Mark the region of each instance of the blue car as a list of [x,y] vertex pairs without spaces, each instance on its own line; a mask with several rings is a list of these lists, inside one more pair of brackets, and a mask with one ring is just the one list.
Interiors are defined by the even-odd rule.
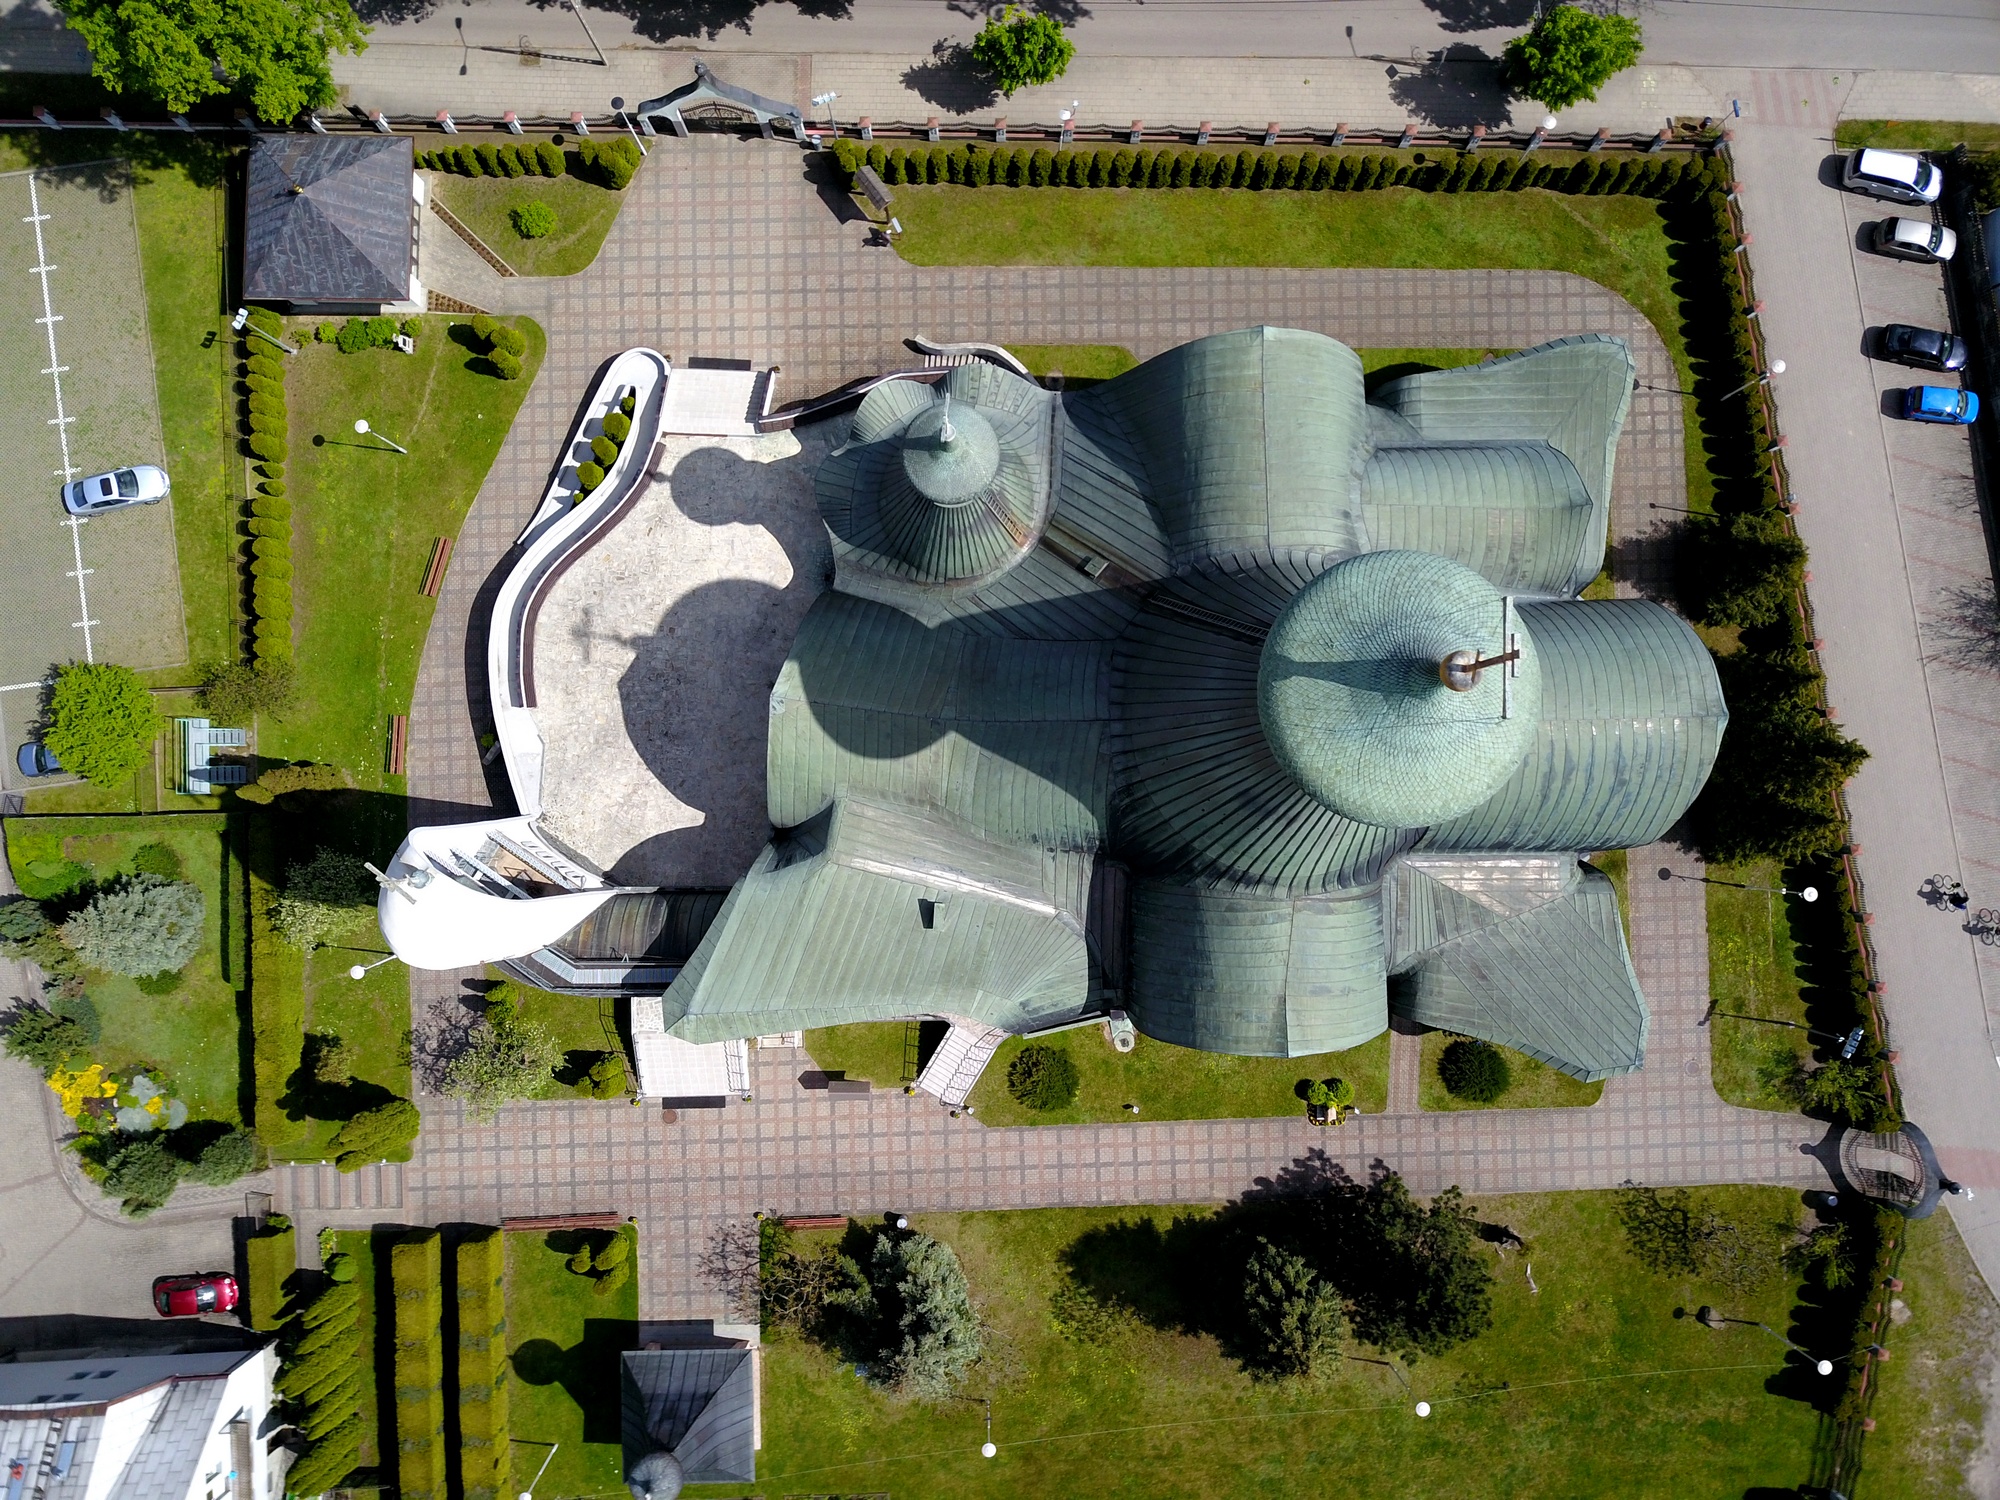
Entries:
[[21,774],[28,777],[35,777],[61,772],[62,768],[54,754],[37,741],[21,745],[17,752],[17,767]]
[[1909,420],[1952,425],[1971,425],[1979,414],[1979,402],[1976,393],[1944,387],[1924,385],[1906,389],[1902,415]]

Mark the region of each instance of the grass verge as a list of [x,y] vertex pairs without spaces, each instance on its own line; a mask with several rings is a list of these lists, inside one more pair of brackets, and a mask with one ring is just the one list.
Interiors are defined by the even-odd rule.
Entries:
[[1077,344],[1015,345],[1009,349],[1037,378],[1059,373],[1071,384],[1109,379],[1137,366],[1140,361],[1128,348],[1117,345]]
[[1142,1120],[1261,1118],[1304,1115],[1303,1086],[1314,1080],[1339,1076],[1355,1085],[1357,1106],[1365,1113],[1378,1113],[1387,1106],[1388,1034],[1346,1051],[1283,1059],[1246,1057],[1181,1048],[1141,1035],[1132,1053],[1115,1053],[1096,1026],[1048,1037],[1045,1044],[1063,1048],[1078,1068],[1080,1093],[1068,1109],[1033,1111],[1015,1101],[1005,1087],[1008,1067],[1026,1043],[1017,1037],[1002,1045],[969,1098],[978,1118],[990,1126],[1097,1123],[1133,1120],[1125,1105],[1138,1103]]
[[[1872,1414],[1878,1426],[1867,1442],[1864,1486],[1874,1495],[1973,1496],[1969,1473],[1987,1421],[1985,1391],[1991,1388],[2000,1351],[2000,1306],[1978,1273],[1949,1214],[1941,1212],[1926,1220],[1909,1222],[1900,1273],[1905,1285],[1900,1297],[1908,1321],[1891,1329],[1894,1360],[1874,1367],[1877,1387]],[[1892,1303],[1891,1321],[1900,1316]]]
[[[622,1058],[623,1049],[616,1032],[616,1020],[611,1001],[550,992],[512,981],[520,1019],[544,1027],[564,1050],[564,1066],[548,1080],[538,1097],[551,1098],[592,1097],[585,1075],[592,1064],[607,1053]],[[624,1102],[621,1094],[615,1102]]]
[[913,1024],[899,1021],[855,1024],[805,1030],[803,1041],[807,1051],[819,1069],[851,1079],[865,1079],[879,1088],[899,1087],[914,1080],[915,1074],[906,1054],[906,1036]]
[[48,861],[74,863],[90,882],[103,883],[132,872],[134,856],[144,845],[163,844],[179,857],[185,878],[201,890],[207,907],[202,945],[183,972],[182,986],[167,995],[145,995],[131,977],[93,974],[86,988],[101,1017],[102,1041],[91,1050],[94,1059],[117,1071],[150,1065],[163,1071],[173,1093],[187,1101],[192,1118],[243,1123],[248,1093],[241,1065],[241,991],[247,988],[246,932],[248,895],[244,864],[232,844],[229,819],[220,813],[171,816],[30,818],[10,820],[7,831],[8,858],[17,882]]
[[[1742,890],[1711,884],[1705,888],[1709,939],[1711,1066],[1714,1088],[1725,1101],[1745,1107],[1792,1112],[1797,1106],[1773,1085],[1794,1067],[1811,1062],[1812,1046],[1802,1026],[1807,1022],[1798,954],[1790,923],[1792,899],[1763,890]],[[1786,884],[1780,864],[1766,860],[1709,868],[1710,878],[1769,888]],[[1763,1024],[1759,1021],[1786,1022],[1789,1026]]]
[[[538,1462],[546,1444],[559,1444],[541,1488],[550,1495],[587,1496],[622,1492],[623,1464],[620,1442],[620,1353],[637,1347],[637,1273],[610,1296],[597,1296],[591,1279],[568,1272],[565,1261],[583,1235],[559,1230],[550,1234],[519,1232],[506,1235],[507,1338],[513,1378],[510,1394],[510,1436],[533,1446]],[[633,1260],[638,1260],[636,1230],[628,1224],[619,1231],[633,1244]]]
[[[1254,1382],[1205,1337],[1182,1332],[1188,1297],[1212,1297],[1197,1268],[1172,1268],[1173,1221],[1208,1209],[1141,1208],[918,1216],[915,1225],[956,1248],[997,1346],[966,1390],[992,1399],[997,1459],[981,1458],[982,1410],[972,1402],[896,1403],[857,1378],[831,1354],[782,1332],[767,1345],[761,1486],[769,1493],[889,1492],[903,1500],[1066,1495],[1140,1499],[1171,1491],[1226,1499],[1348,1489],[1365,1472],[1371,1494],[1488,1496],[1667,1495],[1698,1474],[1704,1494],[1784,1493],[1807,1473],[1818,1416],[1808,1405],[1768,1391],[1786,1355],[1754,1327],[1713,1334],[1673,1310],[1711,1302],[1783,1329],[1793,1293],[1781,1276],[1747,1293],[1649,1274],[1625,1253],[1608,1192],[1480,1198],[1479,1212],[1522,1235],[1540,1293],[1530,1291],[1516,1251],[1497,1260],[1493,1328],[1480,1339],[1414,1366],[1410,1393],[1385,1366],[1353,1360],[1324,1383]],[[1797,1197],[1786,1189],[1732,1188],[1703,1193],[1730,1218],[1747,1223],[1796,1217]],[[1119,1253],[1097,1261],[1116,1282],[1083,1289],[1071,1268],[1086,1234]],[[1098,1317],[1070,1318],[1081,1290],[1104,1310]],[[1429,1422],[1410,1416],[1412,1396],[1433,1403]]]
[[[495,179],[431,173],[429,182],[444,206],[522,277],[566,276],[583,271],[594,261],[623,203],[625,194],[576,177]],[[510,210],[536,202],[544,204],[556,214],[556,229],[540,239],[523,238],[513,226]]]
[[1962,142],[1975,151],[2000,148],[2000,122],[1898,121],[1872,120],[1844,120],[1836,126],[1835,143],[1842,150],[1870,147],[1913,151],[1948,150]]
[[1483,1105],[1449,1095],[1437,1073],[1438,1059],[1453,1037],[1442,1031],[1430,1031],[1422,1036],[1419,1104],[1424,1111],[1443,1112],[1484,1109],[1561,1108],[1587,1107],[1600,1101],[1604,1082],[1584,1083],[1533,1058],[1504,1047],[1496,1048],[1507,1061],[1511,1080],[1508,1089],[1496,1100]]

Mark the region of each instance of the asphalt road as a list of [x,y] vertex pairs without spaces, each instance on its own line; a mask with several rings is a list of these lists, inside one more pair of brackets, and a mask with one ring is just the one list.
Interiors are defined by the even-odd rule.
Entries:
[[[1077,46],[1102,56],[1376,56],[1387,62],[1442,48],[1493,55],[1534,17],[1535,0],[1041,0],[1041,7],[1071,21]],[[1650,63],[1770,68],[1897,69],[2000,74],[2000,0],[1621,0],[1643,23]],[[590,0],[584,14],[599,46],[672,43],[776,52],[924,52],[939,41],[967,41],[998,0]],[[380,40],[517,46],[524,35],[543,48],[589,53],[590,43],[566,0],[356,0]]]

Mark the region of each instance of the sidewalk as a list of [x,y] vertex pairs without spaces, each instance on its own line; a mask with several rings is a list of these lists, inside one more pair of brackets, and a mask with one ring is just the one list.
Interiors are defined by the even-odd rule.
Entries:
[[1952,429],[1917,429],[1882,415],[1884,391],[1922,377],[1865,358],[1862,330],[1896,318],[1937,323],[1944,315],[1935,272],[1885,263],[1856,249],[1859,226],[1889,207],[1841,193],[1824,181],[1834,112],[1889,111],[1882,91],[1858,86],[1842,100],[1829,79],[1781,74],[1795,85],[1773,99],[1819,98],[1787,119],[1773,106],[1738,132],[1736,155],[1766,333],[1789,369],[1777,388],[1801,533],[1811,552],[1810,590],[1829,686],[1843,728],[1872,755],[1848,789],[1873,937],[1886,989],[1885,1013],[1908,1114],[1931,1135],[1944,1170],[1978,1190],[1975,1202],[1946,1201],[1988,1285],[2000,1286],[2000,1072],[1988,995],[2000,1000],[2000,957],[1916,897],[1919,883],[1936,870],[1964,878],[1985,905],[2000,893],[2000,825],[1992,816],[2000,785],[1992,728],[2000,719],[2000,676],[1964,671],[1940,655],[1932,638],[1952,586],[1992,586],[1971,500],[1963,435]]

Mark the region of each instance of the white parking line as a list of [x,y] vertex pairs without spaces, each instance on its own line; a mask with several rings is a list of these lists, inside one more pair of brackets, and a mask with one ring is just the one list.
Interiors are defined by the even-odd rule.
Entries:
[[[29,270],[40,278],[44,315],[34,321],[45,328],[51,365],[42,372],[52,378],[57,415],[48,422],[57,428],[63,466],[58,475],[66,485],[78,473],[70,458],[67,428],[75,419],[65,412],[61,376],[68,368],[59,362],[54,325],[63,319],[53,312],[48,276],[56,267],[47,261],[42,225],[51,217],[41,211],[35,173],[28,174],[32,213],[23,220],[33,224],[36,241],[36,265]],[[90,570],[85,568],[80,541],[80,528],[85,518],[72,517],[63,523],[71,528],[75,568],[72,574],[77,583],[80,619],[72,625],[84,632],[85,661],[94,662],[94,646],[90,627],[101,622],[90,618],[85,579]]]

